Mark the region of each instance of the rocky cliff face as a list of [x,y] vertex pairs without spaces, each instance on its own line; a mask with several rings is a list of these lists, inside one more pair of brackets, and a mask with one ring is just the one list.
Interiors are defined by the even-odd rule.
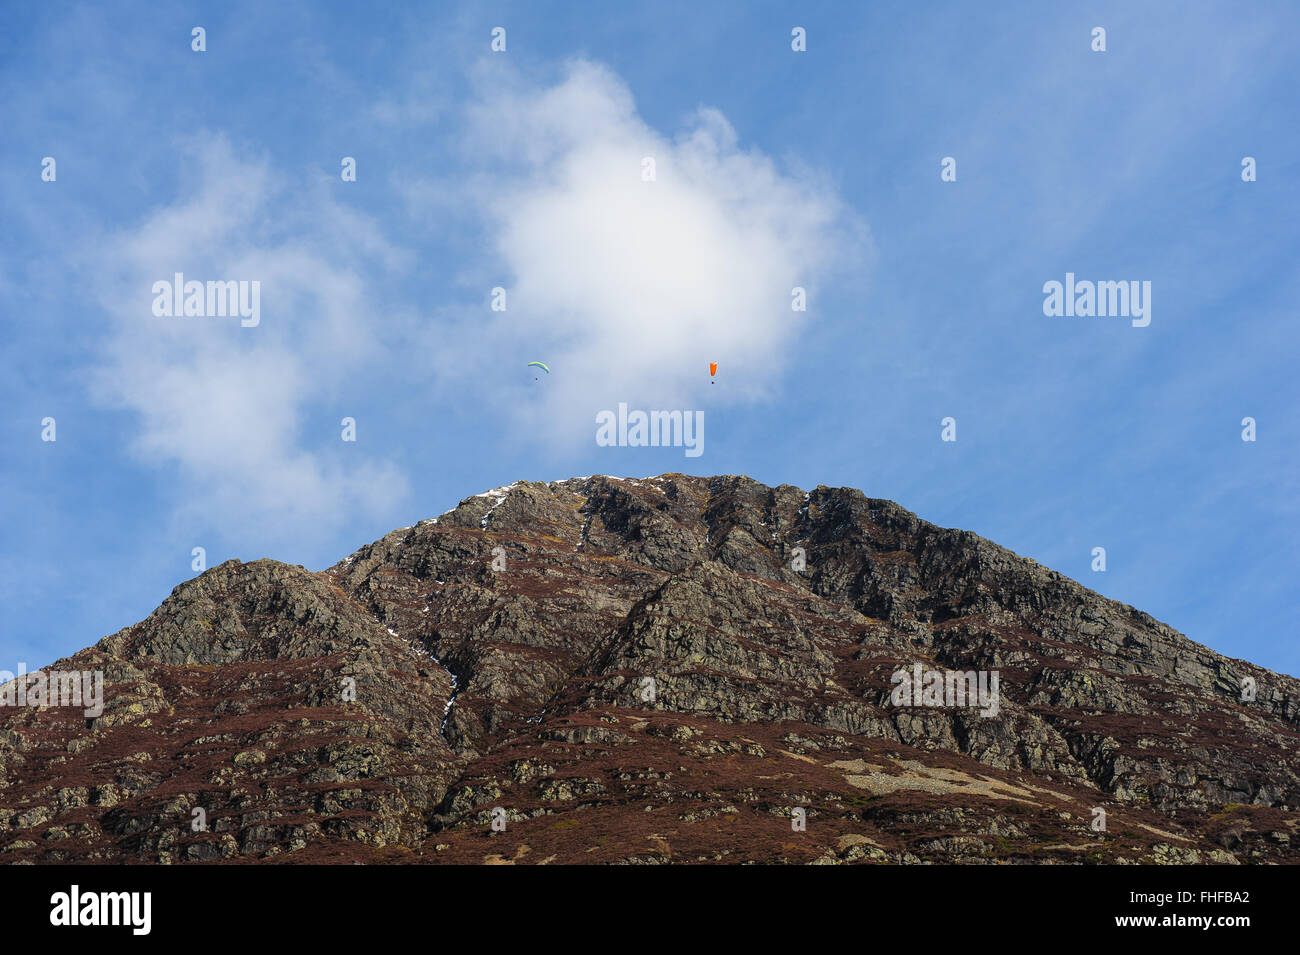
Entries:
[[[72,707],[0,707],[0,857],[6,861],[587,862],[1295,862],[1300,784],[1300,682],[1209,651],[1148,616],[967,532],[939,528],[853,489],[766,487],[747,478],[668,475],[636,481],[602,477],[516,485],[468,498],[448,514],[391,533],[320,574],[268,560],[222,564],[179,586],[152,616],[47,669],[103,671],[106,705],[97,718]],[[916,669],[998,677],[996,714],[952,697],[897,696]]]

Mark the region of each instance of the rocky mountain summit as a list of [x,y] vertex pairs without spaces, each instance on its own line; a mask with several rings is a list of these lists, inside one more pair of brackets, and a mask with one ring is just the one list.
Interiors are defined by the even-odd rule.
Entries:
[[[636,481],[602,476],[513,485],[468,498],[443,516],[392,532],[321,573],[268,560],[223,563],[180,585],[151,616],[46,669],[103,672],[104,708],[98,716],[70,706],[0,707],[0,858],[8,862],[195,862],[650,863],[674,862],[1251,863],[1300,861],[1300,681],[1213,652],[1142,613],[965,531],[936,528],[895,504],[845,488],[767,487],[746,477],[665,475]],[[996,676],[996,712],[942,695],[947,673]]]

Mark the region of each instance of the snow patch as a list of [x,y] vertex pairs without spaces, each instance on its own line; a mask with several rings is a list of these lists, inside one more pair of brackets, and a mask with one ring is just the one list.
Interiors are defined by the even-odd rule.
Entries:
[[473,497],[487,497],[493,502],[480,521],[481,528],[486,530],[492,513],[504,502],[509,492],[518,486],[520,482],[517,481],[509,485],[473,495]]
[[[452,691],[444,707],[443,718],[440,727],[440,732],[445,729],[451,708],[460,690],[457,676],[435,656],[420,641],[411,641],[410,646],[417,656],[426,657],[446,672],[452,681]],[[390,628],[389,632],[394,633]]]
[[448,668],[444,666],[435,658],[433,659],[445,670],[452,680],[453,689],[445,705],[444,710],[443,719],[440,725],[440,732],[445,731],[445,727],[448,720],[450,711],[460,690],[456,675]]
[[509,485],[496,488],[473,495],[473,497],[503,497],[520,484],[517,480]]

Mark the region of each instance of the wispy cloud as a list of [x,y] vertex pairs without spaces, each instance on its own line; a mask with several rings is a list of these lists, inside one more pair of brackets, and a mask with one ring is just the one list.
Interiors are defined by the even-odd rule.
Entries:
[[[240,155],[223,136],[200,136],[182,143],[182,160],[195,171],[186,196],[155,210],[138,225],[120,232],[91,257],[96,259],[101,304],[112,320],[90,388],[100,402],[136,413],[139,427],[129,446],[142,461],[178,471],[188,508],[219,516],[225,533],[253,525],[301,529],[305,522],[349,508],[377,511],[407,494],[406,480],[390,462],[372,460],[349,461],[336,420],[308,435],[304,428],[304,410],[330,394],[330,381],[354,364],[383,357],[374,337],[375,308],[365,277],[407,262],[362,215],[336,205],[322,189],[283,187],[267,162]],[[179,272],[195,280],[247,280],[261,283],[262,323],[244,329],[236,318],[158,318],[151,312],[152,284]]]

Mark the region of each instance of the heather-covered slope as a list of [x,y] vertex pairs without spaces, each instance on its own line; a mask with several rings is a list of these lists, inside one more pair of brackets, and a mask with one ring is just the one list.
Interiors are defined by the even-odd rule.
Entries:
[[[597,477],[545,484],[523,482],[464,500],[453,512],[389,534],[321,574],[269,561],[223,564],[180,586],[152,616],[49,669],[104,669],[107,706],[96,720],[67,709],[0,710],[0,855],[9,861],[277,859],[288,861],[558,862],[765,861],[1295,861],[1300,788],[1300,683],[1210,651],[1147,616],[967,532],[936,528],[897,506],[850,489],[766,487],[747,478],[671,475],[639,480]],[[890,674],[918,663],[928,668],[998,673],[999,711],[895,705]],[[208,831],[192,831],[193,807],[204,808]],[[1096,807],[1106,811],[1106,832],[1091,830]],[[1240,699],[1245,677],[1258,686],[1254,701]],[[791,829],[794,810],[805,811],[807,831]],[[489,826],[499,807],[506,831]]]

